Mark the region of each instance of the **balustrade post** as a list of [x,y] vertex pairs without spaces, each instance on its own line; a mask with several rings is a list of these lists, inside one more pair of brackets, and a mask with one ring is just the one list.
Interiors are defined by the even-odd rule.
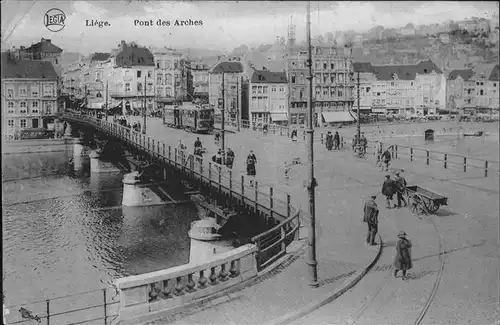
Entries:
[[430,157],[429,151],[426,151],[426,164],[429,165],[429,161]]
[[270,217],[273,217],[273,208],[274,204],[273,199],[273,189],[271,186],[269,190],[270,206]]
[[344,140],[342,136],[341,139],[340,138],[341,141],[340,146],[343,150],[344,144]]
[[444,168],[447,169],[447,155],[445,152],[444,157]]
[[488,175],[488,161],[485,161],[484,174],[486,178]]
[[322,131],[320,135],[320,141],[322,145],[324,142],[323,135]]
[[232,172],[233,171],[229,170],[229,185],[230,195],[232,199]]
[[287,194],[287,220],[291,215],[291,198],[289,194]]
[[174,148],[174,164],[177,169],[177,148]]
[[164,142],[163,145],[163,156],[165,159],[166,149],[165,151],[166,147]]
[[107,325],[107,300],[106,289],[102,289],[103,291],[103,299],[104,305],[103,303],[104,309],[104,324]]
[[395,145],[395,158],[398,159],[398,147],[399,146]]
[[150,138],[148,135],[147,140],[147,148],[149,154],[150,148]]
[[171,159],[171,146],[168,146],[168,157],[170,164],[172,160]]
[[241,175],[241,189],[242,201],[244,204],[244,197],[243,199],[244,194],[244,190],[245,188],[244,183],[245,185],[244,181],[244,177],[245,176]]
[[258,210],[258,183],[259,182],[255,181],[255,211],[257,214]]
[[290,135],[290,127],[287,127],[286,131],[287,129],[287,137],[291,136]]
[[413,148],[410,148],[410,161],[413,161]]
[[389,147],[391,148],[391,158],[394,159],[395,159],[394,146]]
[[465,173],[466,171],[466,167],[467,159],[468,158],[464,157],[463,162],[463,167]]
[[303,133],[303,140],[305,140],[306,134],[304,130]]

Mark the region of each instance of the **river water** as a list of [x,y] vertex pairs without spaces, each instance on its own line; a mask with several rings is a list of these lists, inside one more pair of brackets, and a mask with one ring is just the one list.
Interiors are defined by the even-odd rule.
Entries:
[[154,271],[188,263],[190,242],[188,236],[189,224],[198,218],[194,205],[135,207],[121,207],[122,191],[122,173],[91,173],[88,158],[73,155],[73,145],[68,145],[58,152],[31,154],[5,154],[2,161],[3,179],[3,287],[6,305],[15,305],[108,287],[114,278]]

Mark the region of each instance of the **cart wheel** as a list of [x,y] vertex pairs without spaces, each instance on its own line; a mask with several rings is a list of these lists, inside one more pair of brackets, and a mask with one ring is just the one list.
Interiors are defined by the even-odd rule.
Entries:
[[431,213],[435,213],[439,208],[441,206],[433,201],[430,201],[430,203],[428,207],[428,209]]

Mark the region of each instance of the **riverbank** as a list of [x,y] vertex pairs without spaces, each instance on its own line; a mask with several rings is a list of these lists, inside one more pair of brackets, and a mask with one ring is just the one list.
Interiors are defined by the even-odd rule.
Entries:
[[33,153],[56,152],[60,152],[65,151],[68,145],[73,145],[74,143],[78,143],[79,139],[69,138],[64,138],[60,139],[39,139],[17,140],[3,140],[2,145],[1,154],[20,154]]

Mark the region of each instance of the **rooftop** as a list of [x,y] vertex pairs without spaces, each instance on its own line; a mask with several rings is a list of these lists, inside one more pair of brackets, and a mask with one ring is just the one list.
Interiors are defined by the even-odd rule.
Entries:
[[243,71],[243,67],[241,63],[241,62],[234,61],[232,62],[221,62],[214,67],[211,71],[211,73],[242,73]]
[[111,55],[110,53],[93,53],[90,60],[93,61],[105,61],[109,59]]
[[463,70],[455,70],[451,71],[448,77],[449,80],[454,80],[459,76],[461,76],[462,79],[466,81],[470,79],[474,74],[474,71],[471,69],[467,69]]
[[120,50],[116,54],[116,64],[118,67],[129,66],[154,66],[154,57],[150,50],[144,47],[140,47],[135,44],[131,44],[129,45],[122,41]]
[[63,50],[55,45],[51,43],[51,40],[42,38],[40,42],[33,44],[25,50],[29,52],[44,53],[59,53],[63,52]]
[[286,74],[283,70],[283,72],[275,72],[264,70],[255,70],[252,76],[251,81],[253,83],[287,83]]
[[396,77],[401,80],[414,80],[417,74],[428,74],[434,71],[439,74],[443,73],[442,72],[433,61],[428,60],[426,61],[420,61],[419,63],[410,65],[378,65],[380,66],[373,65],[369,62],[354,62],[354,72],[362,72],[375,73],[378,80],[392,80]]
[[30,60],[17,60],[11,56],[11,54],[7,52],[1,53],[1,64],[2,62],[1,76],[2,78],[37,79],[57,79],[58,76],[51,62],[46,61]]
[[499,81],[500,79],[500,68],[499,64],[496,64],[494,68],[492,70],[488,79],[491,81]]

